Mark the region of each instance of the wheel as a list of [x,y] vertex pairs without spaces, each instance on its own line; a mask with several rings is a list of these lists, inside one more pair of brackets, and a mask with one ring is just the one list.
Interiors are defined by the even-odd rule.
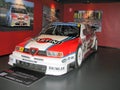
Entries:
[[11,24],[12,22],[10,18],[8,20],[8,26],[12,27],[11,26]]
[[11,22],[9,17],[7,17],[6,21],[6,25],[9,26],[10,26],[10,24]]
[[12,27],[12,18],[10,17],[8,17],[7,22],[7,26]]
[[94,45],[93,50],[96,52],[98,48],[98,42],[96,38]]
[[6,17],[6,26],[8,26],[8,17]]
[[76,54],[76,59],[75,68],[77,68],[81,66],[83,59],[83,52],[81,47],[78,47]]

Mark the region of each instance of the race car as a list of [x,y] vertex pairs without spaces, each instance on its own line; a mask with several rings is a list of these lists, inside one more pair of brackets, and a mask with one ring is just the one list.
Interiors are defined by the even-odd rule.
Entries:
[[11,27],[18,26],[30,26],[30,17],[25,6],[17,5],[13,5],[15,4],[11,5],[6,15],[6,25]]
[[94,27],[87,24],[86,24],[71,22],[55,22],[45,27],[39,35],[35,37],[28,40],[26,40],[16,46],[14,51],[13,52],[9,57],[9,61],[8,64],[12,66],[22,67],[23,68],[32,70],[45,73],[47,75],[61,75],[65,74],[69,71],[75,68],[77,68],[81,66],[82,62],[91,52],[96,51],[97,51],[98,45],[97,36],[96,38],[95,29]]

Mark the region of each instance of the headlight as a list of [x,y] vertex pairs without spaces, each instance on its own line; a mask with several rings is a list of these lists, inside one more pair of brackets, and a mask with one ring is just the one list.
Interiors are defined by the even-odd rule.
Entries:
[[63,57],[63,53],[61,52],[49,51],[47,51],[47,56],[58,57]]
[[15,49],[15,51],[18,51],[23,52],[24,48],[25,47],[16,46]]

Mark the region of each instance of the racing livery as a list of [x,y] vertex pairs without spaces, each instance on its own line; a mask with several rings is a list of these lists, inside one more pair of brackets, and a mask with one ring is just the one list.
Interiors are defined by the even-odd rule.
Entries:
[[9,60],[8,64],[12,66],[22,67],[23,68],[41,72],[43,72],[48,75],[62,75],[66,73],[72,69],[80,67],[82,62],[91,52],[96,51],[97,51],[97,38],[95,33],[95,29],[94,27],[87,24],[83,24],[71,22],[66,23],[60,22],[55,22],[45,27],[39,35],[33,38],[26,40],[23,42],[17,45],[15,49],[11,55],[9,56]]

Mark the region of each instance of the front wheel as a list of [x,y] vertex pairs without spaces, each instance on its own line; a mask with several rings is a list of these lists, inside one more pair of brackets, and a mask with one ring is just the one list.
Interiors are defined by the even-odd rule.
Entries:
[[6,21],[6,24],[7,26],[11,26],[11,21],[9,16]]
[[83,59],[83,52],[81,47],[78,47],[76,54],[76,62],[75,67],[77,68],[81,66]]

